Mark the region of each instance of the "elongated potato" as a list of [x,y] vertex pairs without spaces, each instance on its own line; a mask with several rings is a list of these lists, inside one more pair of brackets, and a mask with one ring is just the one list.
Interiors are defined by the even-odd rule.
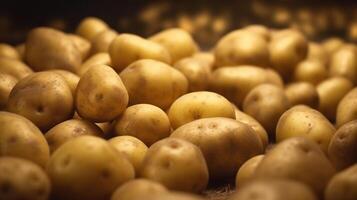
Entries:
[[341,100],[338,104],[336,114],[336,127],[339,127],[346,123],[354,120],[357,119],[357,106],[356,102],[357,96],[357,88],[353,88],[355,89],[350,90]]
[[331,56],[330,66],[329,70],[330,76],[341,76],[345,77],[355,84],[357,83],[357,47],[354,45],[345,45],[341,47]]
[[6,58],[0,58],[0,73],[2,73],[10,75],[18,79],[19,80],[33,73],[33,70],[28,66],[24,63],[20,61],[12,59]]

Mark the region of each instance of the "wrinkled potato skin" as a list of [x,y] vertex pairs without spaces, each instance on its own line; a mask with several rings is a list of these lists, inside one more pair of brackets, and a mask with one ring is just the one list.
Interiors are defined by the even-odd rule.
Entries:
[[92,136],[81,136],[65,143],[54,152],[51,157],[47,167],[47,173],[50,178],[52,183],[53,195],[54,199],[63,199],[84,200],[82,199],[98,200],[109,199],[111,195],[117,187],[134,178],[135,175],[133,167],[126,157],[118,152],[106,141],[100,138]]
[[61,75],[51,72],[37,72],[19,81],[12,90],[9,97],[7,108],[10,112],[16,113],[29,119],[42,130],[46,131],[59,123],[71,118],[73,115],[74,109],[72,93],[69,87]]
[[349,122],[340,127],[333,136],[329,145],[328,150],[328,154],[329,158],[336,168],[339,170],[345,169],[345,168],[350,166],[357,162],[357,157],[356,153],[357,147],[357,121],[355,120],[350,122]]
[[341,76],[345,77],[351,81],[355,84],[357,83],[357,47],[353,45],[345,45],[341,47],[331,56],[330,66],[329,70],[330,76]]
[[325,199],[328,200],[352,200],[356,199],[357,195],[357,164],[355,164],[350,167],[338,173],[333,177],[332,178],[329,183],[325,190]]
[[0,173],[0,188],[8,188],[8,190],[4,189],[0,191],[0,199],[7,200],[13,199],[30,200],[47,200],[49,196],[50,190],[50,183],[49,179],[45,173],[40,167],[33,163],[29,161],[23,159],[11,157],[0,157],[0,171],[3,173]]
[[357,105],[355,100],[357,97],[357,88],[350,90],[341,100],[338,104],[336,114],[336,127],[339,127],[346,123],[354,120],[357,119]]
[[186,94],[178,98],[171,106],[168,112],[168,116],[170,120],[172,128],[175,129],[185,124],[195,120],[203,118],[218,117],[235,118],[235,113],[234,108],[228,100],[224,97],[216,93],[204,91],[194,92]]
[[19,80],[33,73],[32,69],[24,63],[20,61],[12,59],[6,58],[0,58],[0,73],[3,73],[8,74],[18,79]]
[[17,60],[21,60],[20,56],[16,49],[13,47],[9,45],[4,43],[0,43],[0,57],[3,57]]
[[107,30],[105,30],[96,35],[91,41],[91,53],[94,54],[104,52],[108,52],[110,44],[115,38],[118,34],[116,31],[109,29]]
[[74,45],[80,53],[82,61],[83,60],[85,60],[89,55],[91,47],[91,43],[89,41],[82,37],[74,34],[69,34],[66,36],[68,36]]
[[121,34],[115,38],[112,42],[109,48],[109,53],[112,63],[114,69],[119,73],[131,64],[141,59],[151,59],[163,62],[169,64],[172,62],[170,54],[166,48],[154,42],[132,34]]
[[188,89],[188,81],[182,73],[168,65],[164,63],[157,61],[148,59],[144,59],[133,63],[119,74],[122,79],[124,84],[128,91],[129,95],[129,104],[132,105],[142,103],[146,103],[154,105],[159,107],[164,110],[165,110],[180,96],[186,93]]
[[90,68],[81,78],[77,86],[75,97],[75,102],[77,111],[80,116],[85,119],[96,122],[105,122],[113,120],[119,116],[126,108],[128,103],[128,94],[124,85],[121,79],[117,73],[110,67],[105,65],[98,65]]
[[94,65],[106,65],[111,66],[111,61],[110,57],[108,53],[97,53],[88,58],[80,67],[78,71],[78,75],[81,76],[91,67]]
[[246,161],[239,169],[236,175],[235,184],[236,184],[236,188],[240,188],[244,185],[246,184],[253,179],[255,172],[256,169],[259,164],[264,157],[264,155],[258,155],[256,156],[255,156]]
[[143,142],[148,146],[150,146],[157,141],[166,137],[170,135],[171,128],[169,119],[167,115],[164,111],[157,107],[149,104],[137,104],[127,108],[121,116],[117,120],[114,124],[114,128],[115,134],[120,136],[125,135],[133,136],[139,139]]
[[206,160],[209,171],[210,179],[215,180],[234,176],[239,168],[245,161],[254,156],[263,153],[263,147],[258,135],[254,134],[254,130],[247,125],[232,119],[226,118],[205,118],[203,119],[195,120],[180,127],[173,132],[170,137],[178,138],[186,140],[198,146],[201,150]]
[[103,137],[103,133],[99,127],[98,127],[94,124],[88,121],[77,119],[72,119],[63,122],[55,126],[45,133],[45,137],[48,143],[50,148],[50,152],[52,153],[62,145],[66,142],[83,135],[91,135],[99,137]]
[[92,17],[87,17],[82,20],[78,26],[75,32],[78,35],[90,41],[98,34],[103,31],[109,29],[107,24],[105,22],[98,18]]
[[8,101],[9,95],[11,91],[18,81],[16,78],[10,75],[6,74],[0,72],[0,110],[4,110],[6,107]]
[[319,104],[319,96],[315,86],[307,82],[296,82],[289,84],[285,89],[285,93],[290,102],[291,106],[302,104],[306,105],[312,108],[317,108]]
[[314,85],[318,84],[327,78],[328,72],[326,67],[318,60],[307,60],[300,62],[296,67],[296,68],[294,72],[293,79],[296,81],[301,81],[308,82]]
[[80,79],[81,78],[77,75],[71,72],[64,70],[51,70],[51,71],[56,73],[62,76],[64,80],[65,80],[71,91],[73,96],[74,96],[76,89],[77,86]]
[[0,156],[10,156],[23,158],[32,161],[42,167],[45,167],[50,156],[49,149],[48,145],[45,138],[39,129],[30,121],[22,116],[7,112],[0,112]]

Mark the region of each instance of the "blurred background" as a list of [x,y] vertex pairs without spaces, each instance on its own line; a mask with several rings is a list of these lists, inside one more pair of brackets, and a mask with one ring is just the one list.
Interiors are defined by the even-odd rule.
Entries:
[[224,34],[231,30],[251,24],[262,24],[274,28],[283,28],[292,27],[300,30],[313,40],[322,40],[331,36],[338,36],[353,42],[357,42],[357,0],[311,0],[307,1],[301,0],[220,0],[214,1],[194,0],[120,0],[81,0],[65,1],[61,0],[43,1],[36,1],[2,0],[0,7],[0,42],[6,42],[12,44],[18,44],[24,41],[27,33],[30,29],[39,26],[51,26],[69,32],[73,32],[82,18],[89,16],[95,16],[101,18],[120,33],[127,32],[138,34],[142,36],[148,36],[163,29],[173,27],[180,27],[192,33],[194,37],[202,47],[208,49]]

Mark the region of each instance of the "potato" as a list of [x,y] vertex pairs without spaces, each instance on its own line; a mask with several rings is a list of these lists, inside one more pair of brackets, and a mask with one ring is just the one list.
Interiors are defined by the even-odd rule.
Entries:
[[217,118],[206,118],[193,121],[180,127],[173,132],[170,137],[178,138],[186,140],[198,146],[201,150],[206,160],[209,171],[210,178],[214,180],[226,178],[234,176],[241,165],[247,160],[256,155],[263,153],[263,147],[258,135],[254,133],[254,130],[245,124],[232,119],[219,117]]
[[62,69],[67,70],[72,72],[76,72],[81,64],[82,60],[81,53],[76,46],[68,36],[62,32],[58,31],[54,29],[50,28],[40,27],[42,28],[36,28],[30,31],[26,40],[25,61],[36,71],[40,71],[54,69]]
[[85,60],[89,55],[91,47],[91,43],[89,41],[82,37],[74,34],[68,34],[69,39],[73,42],[74,45],[80,53],[82,61],[83,60]]
[[282,88],[284,87],[284,83],[282,78],[281,77],[279,73],[272,69],[268,68],[266,70],[267,75],[267,79],[269,83],[273,84]]
[[266,154],[256,169],[255,174],[255,178],[265,178],[269,179],[286,178],[304,183],[313,189],[315,193],[319,196],[323,195],[323,191],[329,180],[334,175],[335,171],[332,165],[316,143],[304,137],[293,137],[278,144]]
[[278,122],[279,118],[290,106],[289,100],[285,94],[283,89],[271,84],[261,84],[250,91],[244,100],[243,105],[243,112],[251,116],[257,120],[265,129],[268,133],[271,138],[274,138],[275,129]]
[[244,185],[251,181],[254,176],[256,168],[264,157],[264,155],[258,155],[251,158],[245,162],[244,163],[239,169],[236,175],[235,183],[237,188],[241,188]]
[[157,61],[148,59],[144,59],[135,62],[128,67],[119,74],[122,79],[124,84],[128,91],[129,95],[129,101],[130,105],[142,103],[146,103],[154,105],[159,107],[164,110],[168,108],[178,97],[186,93],[188,89],[188,81],[182,73],[168,65],[162,62]]
[[243,30],[258,34],[267,41],[271,40],[270,39],[270,30],[266,27],[262,25],[254,24],[253,25],[249,25],[244,27]]
[[171,62],[174,63],[179,60],[183,58],[191,56],[198,51],[198,47],[197,45],[190,34],[186,31],[182,29],[176,28],[171,28],[158,33],[150,37],[149,40],[153,41],[159,44],[160,44],[166,48],[170,54],[171,58]]
[[354,120],[357,119],[357,106],[356,102],[357,96],[357,88],[353,88],[355,89],[350,90],[341,100],[338,104],[336,112],[336,127],[339,127],[346,123]]
[[94,17],[87,17],[83,19],[78,26],[75,32],[78,35],[90,41],[98,34],[103,31],[109,29],[108,25],[105,22],[98,18]]
[[22,44],[17,45],[15,48],[18,53],[19,57],[19,60],[24,60],[25,50],[26,46],[25,48],[25,43],[20,43]]
[[269,57],[268,44],[266,40],[259,34],[249,31],[239,30],[231,32],[221,38],[216,45],[214,51],[216,61],[215,65],[218,67],[240,65],[254,65],[263,67],[267,67],[269,64]]
[[317,108],[319,104],[319,96],[317,90],[313,84],[306,82],[295,82],[286,86],[285,91],[285,93],[288,99],[292,106],[295,105],[303,104],[308,106],[312,108]]
[[22,62],[17,60],[6,58],[0,58],[0,73],[4,73],[12,76],[19,80],[33,73],[32,69]]
[[331,37],[333,38],[329,38],[324,41],[323,40],[322,46],[325,50],[327,52],[328,56],[330,56],[342,46],[344,45],[344,41],[342,39],[335,37]]
[[300,106],[295,106],[286,111],[280,118],[276,128],[276,139],[278,143],[289,138],[298,136],[302,136],[310,139],[316,142],[320,146],[321,150],[327,153],[328,146],[331,139],[336,130],[332,124],[318,111],[306,106],[298,105]]
[[148,196],[153,195],[159,195],[164,193],[168,193],[168,190],[161,184],[157,182],[146,179],[139,178],[139,179],[132,180],[127,182],[115,190],[111,197],[111,200],[135,200],[146,199]]
[[11,156],[23,158],[34,162],[42,167],[45,167],[49,158],[49,148],[45,138],[39,129],[30,121],[22,116],[7,112],[0,112],[0,156]]
[[260,84],[265,83],[270,83],[275,84],[276,82],[271,77],[273,72],[267,73],[267,70],[258,67],[252,66],[240,66],[238,67],[223,67],[213,71],[210,81],[210,90],[211,90],[224,96],[229,100],[239,107],[241,107],[245,97],[254,87]]
[[16,49],[13,47],[9,45],[4,43],[0,43],[0,57],[3,57],[17,60],[21,60],[20,56]]
[[57,199],[66,199],[77,200],[89,199],[98,200],[109,199],[111,195],[117,187],[134,178],[135,175],[133,167],[124,155],[118,152],[106,141],[100,138],[92,136],[81,136],[67,142],[58,148],[52,155],[48,164],[47,173],[52,183],[53,197]]
[[305,185],[299,182],[287,179],[281,179],[279,180],[257,180],[252,182],[248,184],[244,187],[239,190],[228,199],[229,200],[288,200],[317,200],[317,198],[311,190]]
[[208,65],[195,58],[191,57],[188,58],[186,58],[182,59],[175,63],[174,67],[182,73],[184,74],[188,81],[189,85],[188,91],[190,92],[207,90],[211,74],[211,71]]
[[192,57],[192,58],[197,60],[203,64],[201,65],[203,65],[209,68],[210,69],[212,69],[214,67],[215,61],[215,57],[213,53],[207,52],[197,52],[199,53],[195,53]]
[[323,80],[327,78],[328,72],[326,67],[321,62],[321,61],[314,59],[316,60],[310,59],[312,60],[306,60],[299,63],[295,69],[293,77],[294,81],[301,81],[308,82],[314,85],[316,85],[323,81]]
[[318,85],[317,86],[317,91],[319,96],[319,100],[320,100],[318,109],[321,113],[331,121],[334,122],[336,118],[336,113],[337,107],[342,98],[351,90],[354,88],[353,83],[349,80],[345,78],[341,77],[332,77],[330,78],[325,80]]
[[199,119],[203,118],[218,117],[235,118],[235,112],[233,107],[229,101],[225,98],[217,93],[205,91],[201,91],[199,92],[194,92],[186,94],[178,98],[171,106],[168,112],[168,116],[170,120],[172,128],[175,129],[189,122]]
[[336,168],[340,170],[346,168],[351,165],[352,165],[357,162],[357,156],[356,152],[357,146],[357,121],[355,120],[350,122],[349,122],[340,127],[332,137],[328,147],[328,154],[329,158]]
[[104,122],[100,123],[95,123],[102,131],[104,134],[104,136],[103,137],[107,139],[114,137],[114,123],[110,122]]
[[80,77],[73,73],[65,70],[51,70],[51,71],[56,73],[62,76],[63,79],[65,80],[71,91],[73,96],[75,95],[75,93],[78,83],[80,79]]
[[37,72],[19,81],[12,90],[9,96],[7,107],[8,111],[24,116],[30,120],[43,131],[48,130],[57,124],[71,118],[74,111],[73,98],[69,87],[61,75],[53,72]]
[[18,81],[16,78],[10,75],[6,74],[0,72],[0,110],[4,110],[6,107],[8,101],[9,95],[11,91]]
[[126,108],[128,103],[128,93],[121,79],[117,73],[110,67],[105,65],[97,65],[92,67],[83,75],[78,83],[75,98],[75,102],[77,111],[80,116],[85,119],[96,122],[105,122],[113,120],[119,116]]
[[92,54],[94,54],[104,52],[108,52],[110,44],[115,38],[118,34],[115,30],[109,29],[107,29],[97,34],[91,41],[91,50]]
[[48,131],[46,132],[45,137],[48,143],[50,148],[50,152],[52,153],[62,145],[66,142],[83,135],[91,135],[101,137],[104,135],[101,129],[94,124],[90,122],[84,120],[76,119],[72,119],[63,122],[55,126]]
[[297,64],[306,58],[308,50],[308,43],[305,37],[300,33],[296,31],[290,30],[288,31],[283,31],[271,39],[271,41],[269,45],[270,59],[272,66],[283,76],[285,80],[289,80],[295,69]]
[[109,47],[109,53],[114,69],[119,73],[131,64],[141,59],[151,59],[159,61],[170,64],[172,62],[170,54],[168,50],[164,47],[152,41],[148,40],[136,35],[130,34],[121,34],[114,39]]
[[249,115],[237,109],[235,109],[235,119],[238,121],[248,125],[249,126],[257,133],[261,140],[264,149],[266,148],[269,142],[268,139],[268,135],[266,131],[262,125],[255,119]]
[[141,168],[142,163],[148,149],[148,148],[143,142],[136,138],[131,136],[118,136],[110,139],[108,142],[113,145],[113,147],[123,154],[125,154],[133,166],[135,170],[136,174],[138,174]]
[[50,182],[47,176],[44,171],[40,167],[33,163],[29,161],[23,159],[11,157],[0,157],[0,171],[3,173],[0,173],[0,199],[5,200],[21,199],[22,200],[47,200],[49,196],[50,190]]
[[332,54],[329,71],[330,76],[341,76],[345,77],[351,81],[355,84],[357,83],[357,47],[353,45],[345,45],[336,50],[334,54]]
[[[190,193],[179,192],[173,191],[171,192],[157,193],[149,194],[144,197],[147,200],[204,200],[207,199],[200,196]],[[132,200],[141,200],[144,198],[141,196],[135,196],[135,198],[130,199]]]
[[357,195],[357,164],[354,165],[338,173],[334,176],[333,176],[325,190],[325,199],[328,200],[352,200],[356,199]]
[[324,65],[326,65],[328,63],[329,59],[328,53],[324,47],[320,44],[315,42],[309,42],[308,45],[308,51],[307,60],[316,60],[320,62]]
[[200,192],[204,190],[208,183],[209,176],[206,162],[200,149],[196,146],[184,140],[176,138],[167,138],[157,142],[150,147],[145,156],[139,176],[159,182],[171,190],[176,190],[190,192]]
[[81,76],[92,66],[95,65],[107,65],[111,66],[111,62],[110,57],[108,53],[97,53],[87,59],[80,67],[78,71],[78,75]]
[[114,124],[114,130],[116,135],[126,135],[133,136],[139,139],[148,146],[152,145],[153,143],[170,135],[171,128],[169,119],[167,115],[164,111],[157,107],[153,105],[147,104],[137,104],[127,108],[121,116],[117,120]]

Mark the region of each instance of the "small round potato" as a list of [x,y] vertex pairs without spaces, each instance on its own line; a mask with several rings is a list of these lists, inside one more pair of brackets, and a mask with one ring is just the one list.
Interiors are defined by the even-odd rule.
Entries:
[[237,30],[227,34],[219,40],[214,50],[216,61],[216,67],[230,66],[241,65],[254,65],[263,67],[267,67],[269,64],[269,56],[268,43],[260,34],[254,33],[250,31],[241,30]]
[[330,38],[329,38],[322,42],[322,47],[324,48],[328,55],[329,56],[333,55],[335,51],[336,51],[341,47],[344,45],[344,41],[340,38],[334,37]]
[[254,133],[254,130],[245,124],[232,119],[219,117],[217,118],[206,118],[193,121],[180,127],[173,132],[170,137],[178,138],[186,140],[198,146],[201,150],[206,160],[209,171],[210,178],[213,180],[222,179],[234,176],[241,165],[247,160],[256,155],[263,153],[263,147],[258,135]]
[[319,97],[319,105],[318,110],[327,117],[330,121],[334,122],[336,118],[336,113],[337,107],[339,103],[342,99],[349,91],[353,89],[354,86],[352,82],[346,78],[342,77],[332,77],[330,78],[325,80],[318,85],[317,86],[317,90]]
[[6,58],[0,58],[0,73],[3,73],[8,74],[14,77],[19,80],[33,73],[32,69],[28,66],[22,62],[17,60]]
[[110,199],[110,197],[117,187],[134,178],[135,175],[133,167],[126,157],[120,153],[106,141],[100,138],[92,136],[81,136],[67,142],[58,148],[52,155],[47,167],[47,173],[50,178],[52,184],[53,196],[56,199],[66,199],[77,200],[92,199],[96,200],[103,199]]
[[179,60],[183,58],[191,56],[198,51],[198,47],[197,45],[190,34],[186,31],[182,29],[176,28],[171,28],[173,29],[168,29],[158,33],[150,37],[149,40],[159,43],[167,49],[171,56],[171,62],[174,63]]
[[90,57],[79,67],[78,74],[80,76],[82,76],[91,66],[96,65],[106,65],[111,66],[111,61],[110,57],[108,53],[97,53]]
[[113,120],[119,116],[126,108],[128,103],[128,93],[121,79],[117,73],[110,67],[105,65],[94,65],[83,75],[78,83],[76,92],[75,97],[75,102],[77,111],[80,116],[85,119],[96,122],[105,122]]
[[111,200],[134,200],[147,199],[148,196],[153,195],[158,195],[169,192],[163,185],[157,182],[146,179],[139,178],[139,179],[132,180],[127,182],[115,190],[115,191],[111,197]]
[[23,158],[34,162],[42,167],[45,167],[49,158],[50,154],[48,145],[45,138],[39,129],[30,121],[22,116],[7,112],[0,112],[0,156],[11,156]]
[[81,64],[82,60],[81,54],[77,47],[67,35],[57,30],[51,28],[39,27],[41,28],[36,28],[30,31],[27,38],[26,42],[25,59],[28,64],[36,71],[40,71],[54,69],[62,69],[67,70],[72,72],[76,72]]
[[278,124],[276,128],[276,139],[278,143],[288,138],[299,136],[305,137],[310,139],[316,142],[320,146],[321,150],[327,153],[328,146],[332,137],[336,130],[332,124],[318,111],[306,106],[299,105],[291,108],[285,112],[280,118]]
[[0,199],[5,200],[47,200],[49,196],[50,192],[50,183],[49,179],[44,171],[40,167],[33,163],[29,161],[23,159],[11,157],[0,157],[0,195]]
[[165,110],[180,96],[186,93],[188,89],[188,82],[184,75],[179,71],[168,65],[162,62],[149,59],[144,59],[135,62],[128,67],[119,74],[122,79],[124,84],[128,91],[129,95],[129,101],[130,105],[142,103],[146,103],[154,105],[159,107]]
[[333,136],[330,142],[328,149],[328,154],[329,158],[336,168],[339,170],[343,169],[355,163],[357,163],[357,153],[356,155],[357,149],[357,120],[356,120],[349,122],[340,127]]
[[75,93],[78,83],[80,79],[80,77],[73,73],[69,71],[63,70],[51,70],[51,71],[56,73],[62,76],[63,78],[67,83],[74,97]]
[[277,86],[270,84],[261,84],[250,91],[246,97],[243,104],[243,111],[257,120],[265,129],[268,133],[271,138],[274,138],[275,134],[275,129],[278,122],[279,118],[290,106],[289,100],[288,99],[284,92],[284,90]]
[[290,102],[291,106],[302,104],[306,105],[312,108],[317,108],[319,104],[319,96],[315,86],[310,83],[306,82],[296,82],[289,84],[285,89],[285,93]]
[[98,127],[94,124],[90,122],[84,120],[78,119],[72,119],[63,122],[57,125],[52,128],[47,132],[46,131],[45,137],[48,143],[50,148],[50,152],[52,153],[62,145],[66,142],[83,135],[91,135],[101,137],[104,135],[100,128]]
[[147,40],[139,36],[131,34],[121,34],[115,38],[112,42],[109,48],[109,53],[114,69],[119,73],[131,64],[138,60],[143,59],[151,59],[159,61],[170,64],[172,62],[171,57],[169,52],[166,48],[159,44],[149,40]]
[[246,184],[253,179],[255,172],[256,169],[259,164],[264,157],[264,155],[258,155],[256,156],[255,156],[246,161],[239,169],[237,173],[235,181],[236,187],[236,188],[240,188],[244,185]]
[[309,42],[308,47],[308,51],[307,60],[316,60],[320,62],[324,65],[326,65],[328,63],[329,59],[328,53],[322,45],[318,43],[314,42]]
[[74,34],[69,34],[67,35],[73,43],[74,45],[80,53],[82,61],[83,60],[85,60],[89,55],[91,48],[91,43],[89,41],[82,37]]
[[133,166],[135,170],[136,174],[138,174],[141,168],[142,163],[148,149],[148,148],[143,142],[136,138],[131,136],[119,136],[111,138],[108,142],[115,148],[115,149],[127,156],[127,157]]
[[341,47],[332,55],[331,60],[329,66],[330,66],[329,70],[330,76],[341,76],[345,77],[351,81],[355,84],[357,83],[357,47],[354,45],[345,45]]
[[357,88],[353,88],[355,89],[350,90],[341,100],[338,104],[336,112],[336,127],[339,127],[346,123],[354,120],[357,119],[357,101],[356,103],[357,95]]
[[0,57],[3,57],[17,60],[21,60],[20,56],[16,49],[13,47],[9,45],[4,43],[0,43]]
[[316,143],[304,137],[293,137],[278,144],[266,154],[256,169],[255,174],[255,178],[265,178],[269,179],[286,178],[304,183],[312,188],[318,196],[322,196],[323,191],[329,180],[335,174],[335,169]]
[[98,34],[103,31],[109,29],[108,25],[105,22],[98,18],[94,17],[87,17],[82,20],[78,26],[75,32],[80,36],[90,41]]
[[0,110],[4,110],[6,107],[8,101],[9,95],[11,91],[18,81],[16,78],[10,75],[6,74],[0,72]]
[[216,93],[212,92],[204,91],[194,92],[186,94],[178,98],[171,106],[168,112],[168,116],[170,120],[172,128],[175,129],[189,122],[199,119],[203,118],[218,117],[235,118],[235,113],[234,108],[228,100],[224,97]]
[[147,152],[143,162],[140,174],[142,177],[159,182],[171,190],[176,190],[190,192],[201,192],[206,188],[209,178],[206,162],[200,149],[196,146],[184,140],[176,138],[167,138],[157,142],[151,146]]
[[109,47],[111,43],[115,38],[118,34],[117,32],[111,29],[106,29],[108,30],[105,30],[96,35],[91,41],[91,53],[94,54],[102,52],[107,52],[109,51]]
[[114,130],[116,135],[126,135],[133,136],[139,139],[148,146],[150,146],[157,141],[164,138],[169,136],[171,131],[170,121],[166,113],[158,107],[148,104],[137,104],[127,108],[121,116],[117,120],[114,124]]
[[323,81],[323,80],[327,78],[328,72],[326,67],[321,62],[321,61],[314,59],[316,60],[306,60],[299,63],[296,68],[294,72],[293,79],[296,81],[301,81],[308,82],[314,85],[316,85]]
[[333,176],[325,190],[325,200],[355,200],[357,196],[357,164],[355,164],[350,167],[338,173],[334,176]]

